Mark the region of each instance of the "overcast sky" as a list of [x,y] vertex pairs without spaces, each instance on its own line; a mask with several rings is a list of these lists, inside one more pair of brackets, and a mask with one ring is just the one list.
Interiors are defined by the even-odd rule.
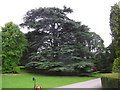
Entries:
[[[19,25],[19,24],[23,22],[23,17],[26,13],[27,11],[35,8],[44,7],[54,7],[63,8],[64,5],[72,8],[74,12],[73,13],[68,15],[68,17],[77,21],[81,21],[83,25],[84,24],[89,26],[91,32],[95,32],[101,36],[101,37],[104,41],[105,46],[108,46],[111,42],[110,30],[109,23],[109,18],[111,6],[115,5],[114,4],[119,2],[120,0],[1,0],[0,3],[0,12],[1,10],[0,17],[0,26],[2,26],[3,27],[7,22],[12,21],[14,23]],[[27,31],[28,30],[22,29],[21,29],[25,34]]]

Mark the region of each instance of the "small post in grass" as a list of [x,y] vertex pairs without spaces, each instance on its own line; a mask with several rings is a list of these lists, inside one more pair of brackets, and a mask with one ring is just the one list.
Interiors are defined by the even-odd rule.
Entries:
[[36,86],[36,80],[33,76],[34,86],[34,90],[35,90]]

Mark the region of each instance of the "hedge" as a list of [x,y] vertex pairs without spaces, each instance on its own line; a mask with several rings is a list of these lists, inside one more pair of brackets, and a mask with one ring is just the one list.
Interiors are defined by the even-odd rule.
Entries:
[[114,73],[110,74],[102,74],[101,80],[102,86],[103,89],[104,87],[104,90],[108,90],[108,88],[112,90],[113,89],[119,89],[120,87],[120,73]]

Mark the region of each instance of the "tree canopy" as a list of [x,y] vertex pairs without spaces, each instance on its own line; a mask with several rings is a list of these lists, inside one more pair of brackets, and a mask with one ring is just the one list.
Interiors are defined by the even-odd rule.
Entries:
[[9,22],[4,26],[6,27],[2,27],[2,32],[1,30],[2,34],[2,72],[5,73],[13,72],[17,72],[18,68],[19,61],[22,55],[22,53],[25,49],[25,48],[27,45],[27,40],[25,39],[25,35],[21,32],[18,26],[11,22]]
[[118,5],[119,4],[115,4],[115,5],[111,7],[110,20],[110,26],[112,34],[111,34],[113,38],[113,41],[115,48],[116,51],[115,52],[117,57],[114,61],[113,66],[113,72],[120,72],[120,9]]
[[64,8],[63,9],[55,8],[56,7],[50,8],[43,8],[33,9],[27,12],[24,18],[24,23],[21,24],[22,27],[25,27],[33,29],[34,31],[27,33],[26,35],[30,45],[28,48],[29,53],[27,53],[29,61],[26,65],[26,68],[31,69],[35,69],[50,72],[72,72],[77,73],[79,72],[88,73],[93,71],[93,68],[91,68],[95,65],[90,61],[95,59],[95,55],[96,55],[102,51],[103,51],[104,45],[103,46],[103,41],[100,36],[93,32],[90,32],[88,26],[84,25],[81,24],[81,22],[77,22],[67,17],[68,12],[69,13],[72,13],[73,10],[64,6]]

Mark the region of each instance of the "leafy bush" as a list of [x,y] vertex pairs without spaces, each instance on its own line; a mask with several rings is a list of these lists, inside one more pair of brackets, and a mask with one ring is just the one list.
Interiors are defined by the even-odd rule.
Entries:
[[102,84],[102,88],[106,89],[104,90],[109,90],[106,88],[110,88],[112,90],[114,88],[120,88],[120,84],[119,86],[120,82],[120,79],[118,75],[120,74],[115,73],[117,74],[103,74],[101,80]]
[[11,22],[7,23],[4,28],[3,26],[2,28],[2,32],[1,30],[2,34],[2,73],[14,73],[18,71],[19,71],[18,66],[20,60],[22,56],[23,51],[25,50],[27,45],[27,41],[25,37],[24,33],[21,32],[18,26]]
[[114,61],[112,71],[115,73],[120,73],[120,56],[118,59],[117,57]]

